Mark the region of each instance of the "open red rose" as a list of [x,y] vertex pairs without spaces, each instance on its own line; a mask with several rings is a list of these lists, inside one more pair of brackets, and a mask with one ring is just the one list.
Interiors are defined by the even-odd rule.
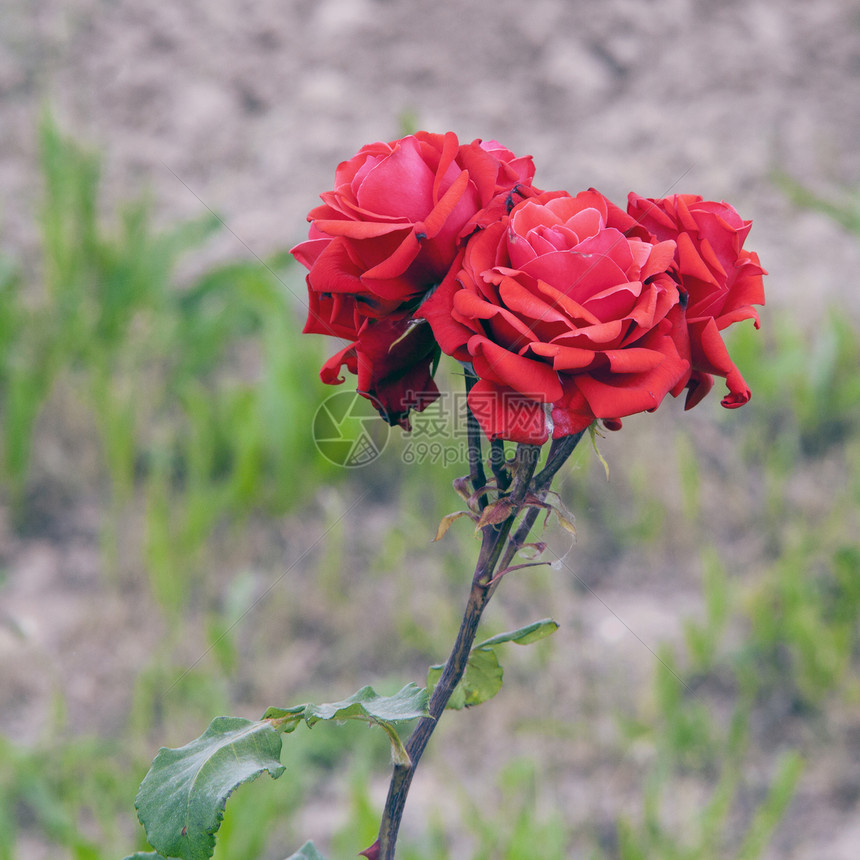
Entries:
[[469,394],[469,404],[487,436],[537,444],[581,431],[597,418],[611,420],[657,407],[668,392],[681,389],[689,376],[688,348],[678,287],[666,272],[674,257],[675,244],[628,236],[623,231],[637,231],[633,220],[593,189],[573,197],[561,192],[545,193],[515,205],[510,214],[469,239],[459,272],[453,271],[416,313],[429,321],[442,351],[470,364],[479,379]]
[[[373,395],[385,406],[383,418],[406,427],[409,408],[421,409],[428,399],[418,397],[413,405],[400,397],[401,381],[428,377],[435,350],[423,350],[420,361],[414,361],[412,353],[397,348],[383,360],[383,335],[390,335],[389,346],[404,333],[409,315],[425,294],[443,279],[457,256],[460,241],[479,226],[478,215],[494,220],[525,195],[533,193],[531,182],[534,170],[530,157],[519,158],[494,141],[461,145],[453,132],[442,135],[419,132],[394,142],[370,144],[337,168],[334,189],[321,195],[324,204],[311,211],[309,239],[293,248],[291,253],[310,270],[307,279],[310,303],[305,331],[345,337],[355,342],[338,354],[346,368],[352,370],[351,358],[367,371],[360,373],[359,391]],[[325,381],[342,382],[331,362],[322,370]],[[395,356],[400,356],[404,364],[395,368]],[[387,319],[391,325],[377,325]]]
[[355,157],[337,166],[334,189],[321,195],[324,204],[312,210],[308,217],[312,223],[309,240],[291,249],[295,257],[309,268],[308,285],[313,292],[343,293],[357,297],[360,313],[379,318],[420,297],[445,276],[456,254],[458,240],[471,229],[475,216],[497,198],[506,198],[517,186],[529,187],[535,170],[530,157],[518,158],[494,141],[460,145],[454,133],[441,135],[421,132],[390,143],[376,143],[363,147]]
[[723,202],[704,201],[700,196],[676,195],[661,199],[647,199],[631,193],[628,202],[628,213],[659,240],[674,240],[677,244],[673,273],[686,295],[686,316],[689,333],[693,371],[689,383],[685,409],[693,408],[708,392],[713,384],[713,374],[726,378],[729,394],[721,400],[724,407],[733,408],[743,405],[750,399],[750,390],[728,353],[720,332],[737,321],[751,318],[759,328],[758,312],[751,305],[764,305],[763,270],[756,254],[742,249],[753,222],[743,220],[733,207]]

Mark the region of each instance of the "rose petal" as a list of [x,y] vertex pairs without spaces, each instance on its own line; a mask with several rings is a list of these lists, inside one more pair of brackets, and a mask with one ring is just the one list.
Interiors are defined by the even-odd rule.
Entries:
[[588,367],[594,363],[598,355],[594,350],[569,347],[557,344],[550,344],[538,342],[534,342],[528,345],[528,352],[540,358],[551,358],[553,369],[559,372],[565,371],[580,370]]
[[326,384],[342,384],[346,378],[340,375],[340,370],[343,365],[346,365],[348,370],[353,374],[357,373],[357,364],[355,348],[357,344],[353,343],[348,345],[334,355],[323,364],[320,373],[321,380]]
[[481,378],[470,391],[467,399],[469,407],[482,429],[489,439],[505,439],[519,443],[541,445],[549,439],[549,428],[546,413],[541,404],[506,387]]
[[686,412],[694,407],[709,393],[712,388],[714,383],[713,376],[699,371],[693,371],[687,384],[687,392],[684,408]]
[[380,162],[364,177],[354,195],[358,204],[365,211],[400,217],[412,222],[423,220],[433,207],[434,173],[421,157],[418,141],[413,137],[407,137],[398,143],[391,154]]
[[605,256],[588,255],[573,250],[553,252],[536,258],[519,267],[523,272],[537,279],[543,280],[559,289],[575,301],[584,304],[596,293],[616,285],[627,280],[624,271],[612,260]]
[[577,387],[578,376],[564,378],[564,396],[552,406],[551,415],[553,423],[553,439],[576,434],[586,428],[596,419],[587,401]]
[[[437,235],[446,223],[459,203],[468,186],[469,174],[464,170],[459,175],[455,181],[447,190],[440,200],[417,228],[431,238]],[[462,222],[466,218],[456,219],[456,226],[451,226],[451,233],[456,234],[459,230]],[[474,208],[474,205],[467,208]]]
[[749,401],[751,392],[742,375],[731,359],[714,320],[710,319],[704,322],[697,322],[690,325],[692,354],[695,369],[725,377],[729,392],[721,403],[727,408],[735,408]]
[[528,326],[521,322],[516,316],[506,309],[488,302],[469,291],[462,290],[453,295],[453,318],[464,323],[468,320],[485,320],[488,324],[485,328],[497,344],[507,350],[518,352],[527,344],[535,339],[535,335]]
[[340,294],[327,295],[318,293],[309,287],[309,312],[303,333],[315,333],[353,340],[358,337],[358,330],[363,320],[357,306],[356,297]]
[[415,315],[427,320],[442,351],[465,363],[471,359],[465,345],[469,338],[478,331],[478,326],[459,322],[452,317],[454,296],[463,289],[456,277],[456,272],[459,267],[455,264],[444,280],[419,307]]
[[558,399],[562,392],[561,384],[555,371],[546,364],[509,352],[481,335],[475,335],[468,341],[468,348],[476,374],[481,378],[509,387],[533,399],[545,402],[551,402]]
[[404,235],[402,241],[392,253],[364,273],[364,278],[371,280],[386,280],[403,274],[419,253],[421,246],[413,230]]
[[408,229],[411,225],[403,219],[390,223],[375,221],[337,220],[320,220],[314,222],[315,227],[321,232],[333,237],[340,236],[358,240],[373,238]]

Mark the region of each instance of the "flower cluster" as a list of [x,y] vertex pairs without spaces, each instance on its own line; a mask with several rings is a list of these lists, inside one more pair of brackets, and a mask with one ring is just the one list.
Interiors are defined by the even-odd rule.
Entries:
[[695,405],[709,392],[715,375],[725,379],[728,391],[721,404],[732,409],[749,401],[750,391],[726,349],[720,332],[739,319],[759,319],[753,306],[765,303],[758,256],[742,247],[751,227],[731,206],[687,194],[652,200],[630,193],[626,212],[593,189],[576,194],[536,189],[531,157],[520,158],[494,141],[461,145],[454,134],[417,133],[393,142],[371,144],[337,168],[334,190],[322,194],[323,204],[310,212],[310,237],[291,251],[306,268],[310,307],[305,331],[349,339],[350,343],[323,365],[321,376],[326,383],[343,383],[342,367],[357,375],[358,392],[372,399],[385,420],[408,429],[410,410],[422,410],[439,395],[432,376],[442,352],[462,362],[476,379],[468,401],[486,436],[536,444],[579,432],[597,419],[616,429],[624,416],[656,409],[666,395],[686,392],[686,409]]

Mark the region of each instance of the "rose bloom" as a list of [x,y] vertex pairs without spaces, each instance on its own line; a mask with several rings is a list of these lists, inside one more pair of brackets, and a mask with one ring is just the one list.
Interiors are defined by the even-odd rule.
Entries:
[[764,305],[763,277],[766,273],[755,253],[742,249],[753,222],[743,220],[733,207],[723,202],[704,201],[700,196],[676,195],[662,199],[647,199],[631,193],[628,202],[628,213],[658,240],[675,240],[677,247],[672,272],[686,295],[687,306],[686,313],[693,369],[686,401],[687,410],[697,404],[712,388],[714,375],[726,378],[729,393],[722,400],[723,407],[736,408],[750,401],[750,390],[728,353],[720,332],[735,322],[751,318],[759,328],[759,315],[752,305]]
[[626,214],[593,189],[572,197],[563,192],[545,193],[515,205],[509,215],[469,239],[460,269],[449,276],[416,313],[427,318],[443,351],[470,365],[479,379],[469,394],[469,405],[488,437],[536,444],[579,432],[599,418],[616,427],[620,417],[655,409],[669,391],[681,391],[691,372],[679,288],[666,271],[674,259],[674,241],[653,242]]
[[[438,395],[429,370],[437,351],[425,349],[429,333],[410,332],[409,341],[420,348],[386,351],[384,337],[390,337],[388,346],[404,335],[409,317],[424,295],[444,278],[456,257],[462,240],[480,226],[478,217],[492,221],[525,195],[535,193],[530,184],[535,170],[530,157],[518,158],[495,141],[460,144],[453,132],[442,135],[419,132],[394,142],[370,144],[336,168],[335,188],[320,196],[324,204],[310,211],[309,239],[293,248],[291,253],[308,268],[309,314],[304,331],[347,338],[354,342],[325,365],[320,376],[327,382],[343,382],[338,370],[343,365],[360,376],[359,391],[374,396],[385,419],[408,428],[408,410],[430,402]],[[403,399],[409,384],[420,382],[425,388],[416,397]]]

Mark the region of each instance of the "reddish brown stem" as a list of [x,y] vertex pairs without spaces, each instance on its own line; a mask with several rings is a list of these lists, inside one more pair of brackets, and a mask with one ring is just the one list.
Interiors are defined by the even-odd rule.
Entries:
[[398,832],[407,796],[415,770],[438,721],[464,672],[483,612],[494,589],[493,577],[514,522],[531,484],[540,453],[539,446],[520,445],[517,450],[513,471],[513,481],[509,495],[512,513],[503,523],[483,528],[482,544],[462,622],[453,648],[431,697],[428,716],[420,720],[406,744],[410,765],[395,765],[377,842],[365,855],[382,860],[393,860]]

